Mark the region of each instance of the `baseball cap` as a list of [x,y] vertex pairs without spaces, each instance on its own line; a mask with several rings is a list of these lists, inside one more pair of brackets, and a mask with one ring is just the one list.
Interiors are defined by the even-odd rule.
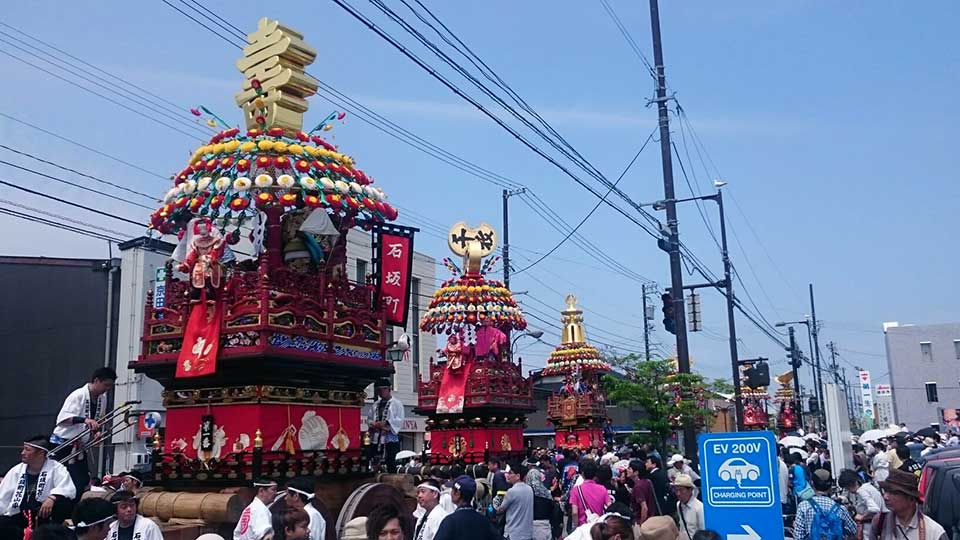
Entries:
[[461,475],[454,480],[452,488],[459,492],[464,498],[471,499],[475,494],[477,489],[477,485],[474,479],[466,475]]

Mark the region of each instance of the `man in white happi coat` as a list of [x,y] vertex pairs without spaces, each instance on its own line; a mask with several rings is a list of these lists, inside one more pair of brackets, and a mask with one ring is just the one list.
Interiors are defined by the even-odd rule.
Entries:
[[9,470],[0,484],[0,538],[15,538],[22,535],[24,529],[44,523],[59,523],[69,517],[76,491],[66,468],[48,456],[51,445],[47,436],[39,435],[27,439],[23,444],[20,463]]
[[[73,453],[89,440],[100,428],[97,419],[106,412],[106,395],[113,387],[117,376],[113,368],[101,367],[94,371],[90,381],[69,394],[65,400],[57,417],[57,422],[50,441],[57,446],[82,434],[89,429],[89,433],[70,446],[58,452],[58,458],[63,458]],[[90,473],[85,450],[73,458],[66,464],[78,495],[87,489],[90,481]]]
[[304,510],[308,515],[310,519],[309,524],[309,540],[324,540],[326,532],[326,522],[322,515],[313,503],[315,497],[314,488],[314,481],[313,477],[299,477],[290,480],[286,485],[286,494],[285,501],[288,507]]
[[252,502],[243,511],[239,521],[233,533],[233,540],[262,540],[267,533],[272,531],[271,513],[268,506],[272,504],[277,495],[278,482],[268,478],[263,478],[254,482],[253,486],[257,489],[257,493]]
[[414,540],[433,540],[440,525],[443,520],[448,514],[440,504],[441,488],[438,481],[431,479],[426,479],[416,487],[416,498],[418,503],[424,510],[424,514],[419,518],[415,529]]
[[370,425],[371,437],[377,453],[375,457],[385,464],[388,473],[396,473],[396,463],[395,456],[400,450],[400,440],[399,435],[404,419],[404,407],[401,401],[392,395],[392,385],[390,379],[382,378],[375,383],[375,391],[379,398],[374,402],[373,411],[373,421]]
[[138,500],[133,492],[122,490],[115,493],[109,501],[116,507],[116,521],[110,525],[107,540],[163,540],[163,536],[159,527],[155,522],[143,516],[138,514]]

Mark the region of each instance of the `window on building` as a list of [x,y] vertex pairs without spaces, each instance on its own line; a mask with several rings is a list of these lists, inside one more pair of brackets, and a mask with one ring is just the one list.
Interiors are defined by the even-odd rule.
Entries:
[[356,276],[355,281],[362,284],[365,283],[366,276],[367,272],[367,261],[358,258],[356,261]]
[[921,353],[921,357],[923,361],[929,362],[933,362],[932,353],[932,344],[929,342],[920,342]]
[[926,382],[925,385],[927,401],[931,403],[938,402],[938,397],[937,386],[936,382]]
[[419,329],[420,311],[419,305],[420,293],[420,280],[417,278],[411,278],[411,313],[408,319],[408,324],[411,329],[410,337],[411,339],[411,357],[413,368],[414,391],[416,392],[421,378],[420,353],[420,333]]
[[960,360],[960,340],[955,340],[953,341],[955,352],[955,356],[957,360]]

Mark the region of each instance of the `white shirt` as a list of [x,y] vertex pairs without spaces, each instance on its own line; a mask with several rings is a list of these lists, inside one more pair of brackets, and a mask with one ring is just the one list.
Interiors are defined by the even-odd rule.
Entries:
[[[132,540],[164,540],[159,526],[151,520],[140,515],[137,515],[133,526],[134,530]],[[115,521],[110,525],[107,538],[110,540],[117,540],[119,533],[119,522]]]
[[[68,499],[74,499],[76,495],[76,489],[65,466],[58,462],[51,459],[47,459],[38,475],[36,486],[35,500],[41,503],[51,495],[58,495]],[[24,499],[27,477],[27,467],[26,463],[20,463],[9,470],[0,483],[0,515],[12,516],[20,513],[20,506]]]
[[778,473],[780,496],[781,503],[786,503],[789,495],[789,470],[783,459],[778,457]]
[[309,535],[310,540],[324,540],[325,538],[326,525],[325,520],[320,512],[311,504],[307,504],[304,508],[310,518],[309,527],[310,534]]
[[261,540],[266,533],[272,530],[271,514],[268,508],[259,498],[255,497],[251,503],[243,511],[233,534],[233,540]]
[[96,419],[98,414],[102,415],[105,411],[106,405],[106,393],[99,396],[94,404],[91,399],[88,383],[70,393],[66,398],[57,417],[57,423],[52,434],[62,440],[68,440],[82,433],[86,427],[84,423],[74,424],[72,418],[77,417]]
[[[393,439],[396,440],[402,427],[405,414],[403,404],[395,397],[391,397],[385,407],[383,420],[389,423],[389,434],[386,435],[387,440]],[[382,399],[378,399],[374,403],[371,417],[376,421],[378,408]],[[374,432],[372,438],[373,444],[379,444],[381,432]]]
[[[867,483],[860,486],[855,494],[853,494],[852,500],[857,514],[876,514],[888,512],[883,500],[883,498],[879,490],[871,484]],[[867,539],[871,538],[872,528],[872,524],[870,521],[863,523],[863,538]]]
[[672,483],[675,479],[678,474],[684,474],[690,476],[691,480],[695,482],[701,478],[688,464],[684,464],[682,469],[678,470],[675,466],[670,466],[667,471],[668,480]]
[[681,517],[679,521],[680,535],[680,540],[691,540],[693,535],[698,531],[705,529],[703,505],[700,501],[692,497],[686,504],[678,502],[678,510]]
[[[426,521],[423,525],[419,535],[413,540],[433,540],[434,537],[442,521],[449,513],[443,509],[439,504],[425,516]],[[418,528],[424,517],[421,517],[417,524]]]

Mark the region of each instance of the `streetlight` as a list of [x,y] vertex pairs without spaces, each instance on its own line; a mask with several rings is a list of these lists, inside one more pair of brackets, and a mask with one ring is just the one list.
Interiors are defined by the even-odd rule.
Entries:
[[511,343],[510,351],[512,360],[513,352],[515,348],[516,343],[520,338],[525,337],[531,337],[540,342],[540,338],[545,334],[542,330],[527,330],[522,333],[515,336]]

